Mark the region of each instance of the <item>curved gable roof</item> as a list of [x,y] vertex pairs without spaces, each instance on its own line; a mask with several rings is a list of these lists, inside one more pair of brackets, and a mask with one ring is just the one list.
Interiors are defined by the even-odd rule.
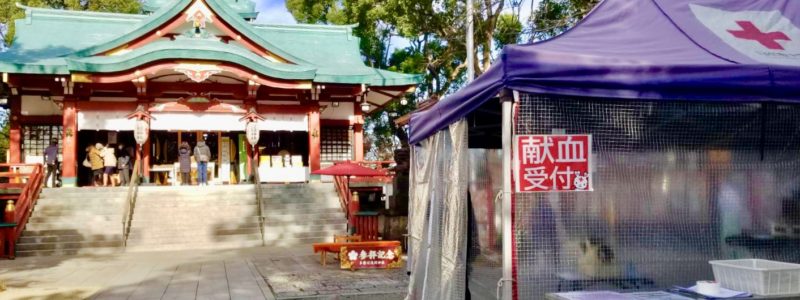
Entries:
[[[245,54],[239,52],[248,52],[234,42],[227,44],[209,41],[186,44],[175,41],[171,46],[154,40],[155,47],[140,46],[127,53],[114,55],[129,59],[108,58],[99,55],[120,48],[147,35],[155,33],[159,28],[176,20],[196,0],[170,0],[169,4],[164,4],[161,9],[151,15],[112,14],[31,8],[25,8],[28,16],[18,22],[18,38],[9,51],[0,54],[0,72],[35,74],[68,74],[72,71],[87,71],[108,72],[126,67],[132,67],[131,63],[172,55],[176,58],[194,57],[218,61],[220,57],[229,57],[253,70],[271,70],[263,75],[284,79],[308,78],[311,71],[313,81],[328,83],[365,84],[381,86],[394,85],[415,85],[421,81],[421,76],[404,74],[375,69],[363,64],[358,39],[352,35],[352,26],[300,25],[259,25],[246,22],[238,15],[237,8],[228,5],[231,0],[201,0],[215,13],[216,17],[243,37],[262,47],[267,51],[287,60],[297,68],[280,67],[264,58],[256,59],[256,53]],[[231,47],[232,53],[223,53],[223,47]],[[287,68],[292,71],[281,70]]]

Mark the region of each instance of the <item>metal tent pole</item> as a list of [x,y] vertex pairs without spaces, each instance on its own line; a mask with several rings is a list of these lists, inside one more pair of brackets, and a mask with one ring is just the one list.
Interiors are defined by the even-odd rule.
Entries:
[[511,212],[512,174],[512,131],[513,125],[512,112],[513,104],[519,97],[517,91],[513,91],[513,102],[506,98],[502,103],[502,146],[503,168],[503,187],[502,210],[502,226],[503,272],[503,276],[499,283],[499,287],[501,290],[501,295],[500,299],[511,300],[513,296],[512,249],[512,227]]

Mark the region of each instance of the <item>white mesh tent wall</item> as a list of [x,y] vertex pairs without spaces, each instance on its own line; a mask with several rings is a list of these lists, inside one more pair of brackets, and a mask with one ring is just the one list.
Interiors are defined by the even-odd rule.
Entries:
[[410,177],[409,226],[409,268],[411,275],[407,299],[464,299],[466,284],[467,237],[467,210],[468,158],[466,128],[466,123],[462,120],[449,126],[448,130],[441,131],[414,147],[411,156],[412,168]]
[[513,199],[513,237],[515,299],[540,299],[547,293],[560,291],[597,290],[665,289],[676,285],[689,286],[698,280],[714,279],[708,260],[721,259],[760,258],[800,263],[799,238],[775,232],[775,226],[794,227],[800,224],[800,149],[800,105],[768,103],[655,101],[568,97],[523,94],[515,105],[514,134],[550,134],[555,131],[570,134],[592,134],[594,192],[515,193]]

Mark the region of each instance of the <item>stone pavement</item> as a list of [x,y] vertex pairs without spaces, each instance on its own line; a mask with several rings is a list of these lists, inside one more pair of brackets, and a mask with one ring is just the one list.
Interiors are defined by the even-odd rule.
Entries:
[[288,248],[267,247],[227,250],[206,250],[163,252],[144,252],[103,255],[90,255],[18,258],[14,260],[0,260],[0,281],[5,281],[8,290],[0,292],[0,299],[18,299],[22,300],[47,299],[225,299],[403,299],[408,282],[404,269],[384,270],[340,270],[335,262],[324,267],[318,263],[319,256],[312,253],[310,246]]

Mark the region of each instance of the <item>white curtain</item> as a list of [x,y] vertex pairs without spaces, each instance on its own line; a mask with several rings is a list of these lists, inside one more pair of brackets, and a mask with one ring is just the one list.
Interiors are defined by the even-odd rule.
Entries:
[[465,295],[466,271],[467,224],[468,152],[467,143],[466,122],[462,119],[424,141],[412,153],[412,163],[409,208],[409,264],[411,275],[407,299],[415,300],[452,299],[463,299]]

